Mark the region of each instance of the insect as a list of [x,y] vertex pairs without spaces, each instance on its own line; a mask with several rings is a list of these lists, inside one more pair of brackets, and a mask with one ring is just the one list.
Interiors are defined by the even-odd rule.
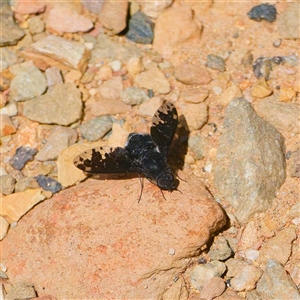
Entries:
[[[178,123],[178,115],[175,107],[172,103],[168,102],[161,105],[154,115],[152,121],[152,125],[150,130],[150,134],[146,134],[130,133],[124,148],[121,147],[111,148],[102,147],[90,149],[75,157],[74,162],[75,166],[86,173],[97,174],[109,174],[136,173],[140,176],[143,175],[151,182],[156,185],[162,190],[166,190],[170,191],[177,190],[177,181],[174,176],[172,170],[168,164],[167,159],[168,152],[173,139]],[[140,201],[144,184],[142,182],[141,193],[138,202]]]

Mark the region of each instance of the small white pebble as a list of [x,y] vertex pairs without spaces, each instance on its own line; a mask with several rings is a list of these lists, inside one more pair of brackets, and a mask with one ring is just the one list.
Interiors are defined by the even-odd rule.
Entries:
[[10,226],[12,229],[15,228],[18,224],[18,222],[14,222],[13,223],[12,222]]
[[259,251],[257,250],[251,249],[249,249],[244,252],[246,258],[249,260],[253,261],[257,259],[259,255]]
[[204,167],[205,172],[210,173],[211,173],[212,169],[212,164],[208,164],[208,165]]
[[297,226],[299,226],[300,224],[300,218],[294,218],[292,221],[292,223],[296,225]]
[[122,65],[120,61],[116,60],[117,61],[114,61],[110,63],[109,64],[109,65],[112,69],[115,73],[116,72],[120,70]]
[[220,87],[216,86],[215,85],[212,89],[215,95],[220,95],[222,93],[223,89]]
[[4,263],[0,263],[0,271],[5,272],[7,271],[7,268],[5,264]]
[[9,116],[13,116],[17,115],[18,111],[16,104],[14,102],[12,103],[11,103],[5,106],[0,109],[0,114],[7,114]]
[[92,50],[94,46],[94,44],[90,42],[86,42],[85,44],[84,42],[85,47],[89,50]]
[[176,254],[175,253],[175,249],[174,248],[170,248],[169,250],[169,254],[172,255]]
[[7,173],[5,169],[3,168],[5,167],[0,166],[0,176],[7,175]]

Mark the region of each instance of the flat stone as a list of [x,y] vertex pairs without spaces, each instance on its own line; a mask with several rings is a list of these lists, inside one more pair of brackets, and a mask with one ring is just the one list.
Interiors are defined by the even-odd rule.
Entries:
[[264,78],[261,78],[255,82],[251,89],[251,94],[253,97],[260,98],[264,98],[272,94],[272,90],[269,86]]
[[225,291],[226,287],[225,283],[223,279],[219,277],[214,277],[208,280],[204,283],[200,292],[200,297],[204,299],[213,299],[216,297],[220,295]]
[[221,236],[216,238],[215,239],[208,253],[209,256],[211,260],[218,260],[223,261],[229,258],[233,253],[227,241],[224,237]]
[[126,21],[128,9],[128,2],[127,0],[119,2],[120,1],[107,1],[103,3],[101,10],[98,16],[100,22],[106,29],[110,30],[112,34],[117,34],[124,30],[126,26]]
[[37,181],[32,177],[24,177],[26,178],[19,179],[15,185],[15,191],[16,193],[24,191],[30,189],[38,189],[39,187],[39,185]]
[[[222,228],[226,221],[222,210],[207,191],[198,178],[184,174],[186,181],[179,184],[182,194],[177,192],[165,193],[166,201],[162,196],[158,187],[146,182],[141,200],[138,205],[140,187],[139,178],[112,180],[90,180],[65,190],[37,206],[22,219],[14,230],[3,240],[2,249],[6,253],[3,263],[9,266],[8,275],[12,282],[16,282],[23,278],[33,281],[38,294],[54,295],[57,299],[66,298],[83,298],[90,294],[97,298],[122,299],[156,299],[174,284],[173,278],[180,270],[184,271],[198,251],[209,239],[214,232]],[[82,266],[88,264],[89,268],[82,268],[78,273],[78,260]],[[68,269],[68,281],[61,275]],[[169,255],[170,248],[174,249],[175,254]],[[67,255],[57,255],[57,251],[69,254]],[[82,278],[91,278],[83,281]]]
[[13,13],[9,5],[4,2],[1,5],[1,9],[0,13],[1,23],[0,42],[0,46],[13,45],[15,45],[25,34],[25,33],[15,22],[13,17]]
[[19,193],[14,193],[10,195],[0,198],[0,204],[1,214],[7,221],[11,223],[16,222],[34,206],[45,199],[41,189],[29,189]]
[[120,97],[123,102],[128,105],[139,105],[146,100],[149,99],[148,95],[142,90],[138,88],[134,87],[129,87],[121,92]]
[[209,72],[205,69],[201,67],[193,65],[187,64],[176,66],[175,69],[174,75],[177,80],[185,84],[190,85],[201,85],[208,84],[212,79]]
[[27,100],[32,99],[41,95],[46,91],[47,87],[47,82],[45,76],[38,68],[33,65],[28,65],[27,67],[23,68],[22,72],[15,76],[11,82],[10,91],[10,95],[14,100],[19,101],[23,101]]
[[32,44],[31,43],[31,47],[23,51],[22,55],[29,59],[33,60],[36,63],[40,64],[41,68],[45,69],[49,66],[55,66],[67,68],[76,69],[83,72],[86,68],[89,56],[89,52],[84,45],[80,43],[75,41],[71,41],[61,37],[53,35],[50,35]]
[[156,93],[161,94],[166,94],[170,92],[170,84],[169,82],[163,73],[157,68],[152,68],[148,70],[139,74],[135,77],[135,82],[139,87],[144,88],[151,90]]
[[217,99],[217,102],[222,105],[225,106],[227,106],[234,98],[238,98],[243,96],[242,92],[238,85],[232,84],[234,85],[229,86]]
[[56,67],[50,67],[45,70],[45,73],[47,81],[49,87],[53,86],[57,84],[62,84],[63,82],[63,78],[61,74],[61,71]]
[[43,12],[44,12],[46,5],[47,4],[38,0],[33,0],[29,2],[28,2],[25,0],[18,0],[16,3],[14,11],[17,13],[22,15],[39,14]]
[[285,39],[298,39],[300,38],[299,27],[299,3],[288,3],[287,5],[287,9],[283,11],[283,12],[279,14],[277,22],[278,24],[278,30],[281,37]]
[[209,91],[205,89],[201,88],[188,88],[190,89],[182,90],[180,93],[180,99],[184,100],[185,102],[192,103],[199,103],[203,102],[207,99],[209,95]]
[[258,281],[256,290],[263,299],[300,299],[300,295],[298,290],[296,286],[292,281],[290,277],[286,272],[284,268],[280,263],[272,259],[268,259],[265,271],[260,280]]
[[33,148],[21,146],[17,148],[15,153],[9,162],[12,167],[17,170],[21,170],[25,166],[28,161],[32,161],[37,152],[37,150]]
[[284,154],[285,150],[283,138],[279,132],[267,122],[262,119],[256,114],[247,100],[243,98],[236,98],[228,105],[224,122],[224,131],[221,137],[217,157],[217,161],[215,169],[215,184],[221,194],[236,210],[236,216],[240,222],[247,222],[253,214],[266,210],[271,204],[277,191],[285,180],[285,159]]
[[55,126],[51,131],[48,138],[46,143],[43,148],[39,151],[35,157],[36,160],[41,161],[45,161],[52,160],[56,159],[62,150],[75,143],[77,139],[77,133],[75,129],[59,126]]
[[300,108],[299,104],[295,103],[286,103],[277,101],[274,97],[270,97],[260,101],[256,103],[255,108],[257,112],[261,117],[267,121],[279,131],[284,134],[290,133],[294,134],[298,134],[300,129],[299,127],[300,115]]
[[109,99],[118,99],[120,96],[120,94],[123,89],[123,85],[121,76],[116,76],[104,82],[99,86],[98,91],[102,98]]
[[46,19],[46,26],[48,30],[58,32],[72,32],[70,33],[79,32],[86,32],[92,29],[93,25],[92,21],[76,12],[75,10],[68,7],[61,6],[60,4],[55,4],[53,8],[50,10]]
[[73,83],[57,84],[49,91],[45,94],[32,100],[26,101],[24,106],[24,110],[23,112],[26,117],[30,119],[41,123],[50,124],[69,125],[75,122],[81,118],[82,111],[82,107],[81,94],[80,92]]
[[210,68],[216,70],[223,72],[227,69],[226,68],[225,62],[222,57],[216,55],[210,54],[207,57],[206,65]]

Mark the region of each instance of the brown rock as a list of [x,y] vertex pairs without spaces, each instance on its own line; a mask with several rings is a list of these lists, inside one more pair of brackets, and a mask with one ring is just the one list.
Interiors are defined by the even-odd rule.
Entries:
[[[3,263],[9,266],[8,275],[11,281],[15,282],[23,278],[34,281],[37,293],[51,294],[58,298],[83,298],[89,295],[98,298],[118,299],[122,298],[141,299],[157,299],[173,282],[174,276],[189,265],[191,259],[208,240],[211,235],[225,225],[224,215],[220,207],[210,196],[198,178],[184,174],[183,177],[188,181],[179,183],[182,194],[177,192],[164,194],[167,199],[163,199],[159,188],[146,182],[140,203],[137,202],[140,188],[139,178],[114,181],[89,180],[79,185],[63,191],[48,201],[44,202],[31,211],[3,241],[2,248],[6,254]],[[68,281],[64,280],[67,271]],[[79,261],[81,266],[89,267],[78,268]]]
[[139,74],[135,77],[135,81],[138,86],[142,88],[147,88],[145,89],[153,90],[154,93],[162,94],[166,94],[170,92],[170,84],[169,82],[163,73],[157,68],[152,68],[148,70]]
[[33,0],[29,2],[25,0],[18,0],[16,3],[15,10],[14,8],[15,13],[17,13],[23,15],[32,14],[36,14],[44,12],[46,6],[45,2],[38,0]]
[[200,292],[200,297],[204,299],[210,300],[215,298],[215,297],[219,296],[225,291],[226,287],[225,283],[223,279],[219,277],[213,277],[204,283]]
[[4,114],[0,114],[0,136],[6,136],[12,134],[16,132],[16,129],[9,117],[8,115]]
[[213,299],[216,300],[244,300],[244,298],[240,296],[234,291],[230,289],[228,289],[220,296]]
[[257,80],[252,87],[251,92],[252,96],[258,98],[264,98],[272,94],[272,90],[269,86],[264,78],[261,78]]
[[243,95],[241,90],[238,85],[232,84],[234,85],[229,86],[221,95],[217,100],[218,103],[222,105],[226,106],[235,98],[242,97]]
[[45,199],[45,197],[42,193],[42,189],[30,189],[23,192],[13,194],[0,198],[0,204],[1,212],[0,214],[7,219],[10,223],[16,222],[27,212],[35,205],[41,201]]
[[109,99],[118,99],[120,96],[120,94],[123,89],[122,77],[120,76],[116,76],[118,77],[114,77],[104,82],[99,86],[98,91],[102,98]]
[[176,66],[174,75],[177,80],[185,84],[192,85],[199,85],[208,84],[212,79],[209,72],[205,69],[201,67],[193,65],[187,64]]
[[49,12],[48,16],[46,20],[46,26],[50,31],[61,32],[87,32],[93,28],[93,23],[87,18],[79,14],[74,10],[67,7],[62,7],[57,3]]
[[126,26],[127,15],[128,9],[128,2],[127,0],[121,1],[112,0],[104,2],[100,12],[98,16],[99,20],[103,26],[104,27],[112,32],[113,34],[117,34],[124,30]]
[[209,95],[209,91],[205,89],[199,88],[192,88],[188,89],[181,91],[180,95],[180,99],[182,99],[186,102],[193,103],[200,103],[206,100]]
[[199,22],[194,19],[194,15],[192,10],[187,6],[183,5],[175,8],[169,8],[164,12],[160,14],[156,21],[154,35],[153,48],[160,53],[165,57],[169,57],[175,52],[180,52],[180,48],[184,47],[189,49],[189,50],[197,45],[199,46],[200,38],[201,34],[202,26]]
[[285,87],[280,89],[279,97],[279,101],[284,102],[288,102],[292,101],[292,99],[296,96],[296,92],[293,88],[289,87]]

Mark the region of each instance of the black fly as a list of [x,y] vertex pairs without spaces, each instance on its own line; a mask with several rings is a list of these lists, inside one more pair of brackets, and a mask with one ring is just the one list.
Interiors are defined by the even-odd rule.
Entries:
[[173,139],[178,123],[178,115],[175,107],[172,103],[167,102],[160,107],[153,116],[150,134],[146,134],[130,133],[127,140],[125,147],[108,148],[102,147],[90,149],[75,157],[74,162],[75,166],[86,173],[97,174],[109,174],[136,173],[143,175],[151,182],[158,186],[162,190],[167,190],[172,191],[177,189],[177,181],[174,176],[172,171],[167,162],[168,151]]

